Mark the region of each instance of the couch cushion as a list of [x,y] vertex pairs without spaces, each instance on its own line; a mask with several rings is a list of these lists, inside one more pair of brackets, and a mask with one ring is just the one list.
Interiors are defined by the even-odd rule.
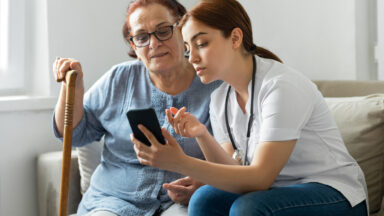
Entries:
[[377,94],[364,97],[327,98],[325,99],[338,126],[346,146],[350,153],[358,162],[364,173],[368,188],[369,203],[370,207],[370,212],[374,212],[380,209],[384,188],[384,103],[384,94]]
[[84,194],[85,192],[88,188],[90,183],[90,179],[94,171],[99,164],[101,159],[101,153],[103,145],[103,140],[104,142],[103,138],[100,142],[96,142],[80,147],[77,148],[78,159],[80,178],[80,188],[81,194]]

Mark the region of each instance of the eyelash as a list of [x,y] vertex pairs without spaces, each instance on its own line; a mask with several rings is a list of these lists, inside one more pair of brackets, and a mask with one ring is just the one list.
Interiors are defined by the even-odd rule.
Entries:
[[[207,44],[208,46],[208,42],[203,42],[205,43],[197,44],[196,43],[197,48],[204,48]],[[186,47],[185,54],[188,55],[190,54],[190,50],[187,48]]]
[[209,42],[203,42],[205,43],[197,44],[197,47],[201,48],[205,47],[208,43]]

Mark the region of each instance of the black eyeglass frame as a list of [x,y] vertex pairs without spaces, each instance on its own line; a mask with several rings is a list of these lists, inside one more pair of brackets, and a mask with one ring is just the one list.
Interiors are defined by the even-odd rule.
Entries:
[[[129,39],[136,47],[141,48],[148,46],[150,44],[151,36],[152,35],[154,35],[155,36],[157,40],[162,41],[166,41],[173,37],[173,32],[174,28],[178,25],[178,22],[177,22],[172,25],[159,27],[162,28],[170,28],[171,32],[171,33],[169,37],[165,39],[160,39],[157,34],[158,34],[159,30],[159,29],[156,30],[150,33],[141,33],[137,35],[129,37]],[[138,45],[134,42],[134,38],[140,35],[144,35],[148,35],[148,39],[145,45]]]

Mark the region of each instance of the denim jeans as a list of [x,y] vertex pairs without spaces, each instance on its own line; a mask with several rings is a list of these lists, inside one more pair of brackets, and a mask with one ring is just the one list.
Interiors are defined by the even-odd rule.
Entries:
[[191,198],[188,209],[189,216],[201,216],[205,215],[210,216],[219,215],[242,216],[325,216],[367,216],[366,202],[364,201],[353,207],[352,207],[343,195],[332,187],[323,184],[315,183],[305,183],[275,188],[264,191],[258,191],[245,194],[237,194],[223,191],[208,185],[201,187],[195,192]]

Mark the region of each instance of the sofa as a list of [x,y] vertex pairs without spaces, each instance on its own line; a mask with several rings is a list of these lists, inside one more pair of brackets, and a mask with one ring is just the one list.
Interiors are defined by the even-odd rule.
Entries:
[[[352,156],[357,160],[363,171],[367,182],[369,198],[370,215],[375,216],[384,216],[383,204],[384,186],[384,81],[314,81],[323,95],[339,128],[347,148]],[[49,152],[38,156],[37,161],[37,175],[38,199],[40,216],[50,216],[57,215],[59,199],[61,162],[62,152]],[[73,149],[72,154],[68,209],[69,214],[75,213],[82,194],[86,191],[93,171],[100,161],[100,156],[103,142],[99,142],[79,148]],[[187,215],[187,208],[178,204],[174,204],[162,214],[163,216],[178,215]]]

